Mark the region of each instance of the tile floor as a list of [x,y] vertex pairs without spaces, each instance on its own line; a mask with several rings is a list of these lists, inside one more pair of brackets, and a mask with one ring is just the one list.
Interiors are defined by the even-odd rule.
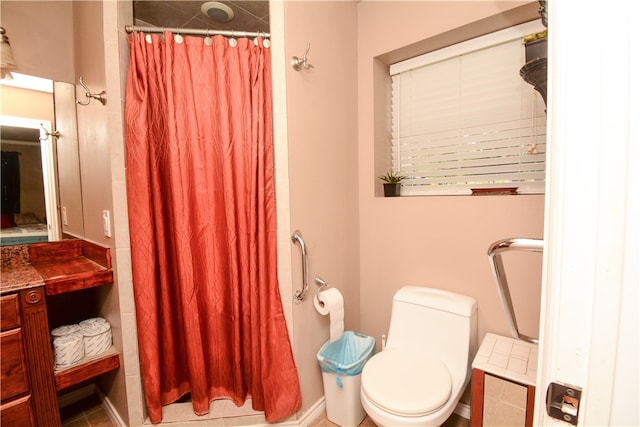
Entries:
[[[61,413],[62,423],[64,427],[116,427],[103,408],[99,399],[95,394],[80,401],[61,409]],[[441,427],[470,427],[470,421],[453,413],[452,415]],[[325,413],[309,425],[309,427],[336,427],[337,425],[328,420]],[[374,422],[367,416],[359,425],[359,427],[375,427]]]
[[60,410],[62,423],[64,427],[116,427],[102,406],[99,398],[95,394]]
[[[470,420],[466,419],[455,414],[452,414],[442,426],[443,427],[470,427]],[[337,427],[338,425],[333,423],[327,419],[326,414],[317,419],[308,426],[311,427]],[[366,416],[364,420],[360,423],[358,427],[376,427],[375,423],[367,416]]]

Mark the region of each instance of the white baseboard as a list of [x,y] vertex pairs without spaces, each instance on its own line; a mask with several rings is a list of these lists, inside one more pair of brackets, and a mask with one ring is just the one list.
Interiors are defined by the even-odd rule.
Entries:
[[122,419],[117,411],[106,395],[96,388],[95,390],[101,400],[103,408],[107,414],[114,424],[118,427],[127,427],[123,419]]
[[300,427],[306,427],[324,414],[325,410],[325,400],[324,395],[310,408],[305,412],[302,415],[297,421],[297,425]]
[[470,419],[471,413],[470,406],[467,404],[461,403],[459,402],[456,407],[454,411],[454,413],[466,419]]
[[[325,398],[322,397],[307,411],[297,420],[297,424],[300,427],[308,427],[313,422],[323,415],[325,410]],[[466,419],[470,419],[471,413],[470,406],[467,404],[459,402],[454,411],[455,414]],[[280,426],[296,425],[295,423],[293,424],[285,422],[276,424]]]

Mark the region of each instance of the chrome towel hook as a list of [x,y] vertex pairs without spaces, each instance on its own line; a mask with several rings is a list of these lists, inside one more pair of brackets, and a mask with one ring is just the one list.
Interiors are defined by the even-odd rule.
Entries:
[[48,139],[49,139],[50,136],[53,136],[59,139],[61,135],[59,131],[55,130],[51,132],[49,132],[47,128],[41,123],[40,125],[42,130],[44,134],[44,136],[39,138],[40,141],[44,141]]
[[313,68],[313,65],[308,62],[308,60],[307,55],[310,49],[310,42],[307,42],[306,49],[304,53],[302,58],[298,58],[297,56],[293,56],[291,60],[291,64],[295,71],[300,71],[302,68],[307,69]]
[[76,100],[77,104],[85,106],[89,104],[92,98],[97,100],[103,104],[101,105],[106,105],[106,93],[104,90],[99,93],[95,94],[91,93],[89,89],[83,81],[82,75],[79,79],[80,84],[82,85],[86,92],[85,95],[87,99],[83,102],[84,101],[77,101]]

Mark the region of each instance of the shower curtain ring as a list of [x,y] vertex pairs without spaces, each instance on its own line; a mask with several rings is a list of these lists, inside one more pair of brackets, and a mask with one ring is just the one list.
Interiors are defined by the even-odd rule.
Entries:
[[231,30],[231,37],[229,40],[229,45],[232,47],[236,47],[238,42],[237,41],[235,38],[235,30]]

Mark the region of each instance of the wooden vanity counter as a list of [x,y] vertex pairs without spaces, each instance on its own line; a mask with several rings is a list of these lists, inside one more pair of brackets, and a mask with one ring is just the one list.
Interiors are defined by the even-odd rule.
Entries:
[[109,249],[83,240],[65,240],[61,241],[2,247],[1,277],[0,294],[45,285],[47,295],[54,295],[88,288],[113,283],[113,274]]

